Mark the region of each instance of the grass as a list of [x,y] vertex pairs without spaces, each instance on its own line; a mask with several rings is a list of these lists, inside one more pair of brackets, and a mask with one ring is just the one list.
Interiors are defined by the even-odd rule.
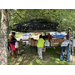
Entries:
[[17,38],[23,36],[24,33],[16,33],[15,38]]
[[[35,48],[32,48],[32,47],[24,47],[19,49],[19,50],[23,49],[25,51],[21,53],[19,58],[16,58],[16,59],[12,59],[12,56],[11,56],[8,54],[8,65],[69,65],[70,63],[64,60],[63,61],[60,61],[59,57],[60,58],[60,54],[56,54],[55,52],[60,52],[61,51],[61,48],[60,47],[57,47],[57,48],[48,48],[45,53],[43,53],[44,60],[41,60],[38,58],[38,55],[35,53]],[[21,37],[24,33],[16,33],[16,36],[15,37],[18,38],[18,37]],[[75,61],[73,61],[73,64],[75,65]],[[35,33],[33,33],[33,37],[35,35]],[[31,50],[33,51],[30,53]],[[38,37],[38,36],[37,36]],[[75,52],[75,51],[74,52]],[[75,53],[74,53],[75,54]],[[75,57],[75,56],[74,56]]]
[[[53,49],[55,48],[49,48],[46,50],[47,51],[43,53],[44,60],[40,60],[38,57],[38,56],[35,51],[35,48],[30,47],[26,47],[22,48],[19,50],[24,49],[24,53],[23,51],[20,55],[21,56],[15,59],[11,59],[13,58],[8,54],[8,65],[68,65],[71,63],[64,60],[62,61],[60,61],[59,57],[60,59],[60,54],[58,54],[54,53],[58,51],[58,52],[62,51],[60,49],[60,47]],[[75,65],[75,61],[73,61],[74,66]],[[32,51],[30,54],[31,49]],[[75,56],[74,55],[74,57],[75,57]]]

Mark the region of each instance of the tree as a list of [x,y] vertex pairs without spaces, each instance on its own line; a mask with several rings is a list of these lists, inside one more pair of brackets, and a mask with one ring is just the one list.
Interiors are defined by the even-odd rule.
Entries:
[[10,16],[10,20],[9,25],[12,25],[18,23],[24,23],[26,21],[36,18],[42,18],[52,22],[58,22],[59,24],[60,25],[56,28],[59,30],[66,30],[69,28],[67,27],[72,27],[73,31],[75,28],[75,9],[12,9],[11,12]]
[[1,50],[0,60],[0,64],[3,65],[7,65],[7,56],[8,44],[8,32],[9,20],[9,9],[2,9],[1,12],[1,38],[2,36],[1,40],[2,46],[0,50]]

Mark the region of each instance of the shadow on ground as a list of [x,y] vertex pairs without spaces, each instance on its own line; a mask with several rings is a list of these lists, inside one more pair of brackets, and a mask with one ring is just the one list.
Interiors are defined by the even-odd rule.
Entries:
[[[47,51],[43,53],[44,60],[41,60],[39,59],[37,54],[36,53],[35,48],[27,47],[23,48],[21,48],[25,51],[23,52],[19,55],[21,56],[15,59],[12,59],[12,55],[11,57],[8,53],[8,65],[68,65],[71,63],[66,61],[67,60],[60,61],[60,60],[59,57],[60,59],[60,54],[58,54],[54,53],[58,51],[59,53],[60,51],[60,47],[53,49],[55,48],[49,48],[46,50]],[[73,63],[75,66],[75,61]],[[15,55],[15,57],[16,57],[16,56]]]

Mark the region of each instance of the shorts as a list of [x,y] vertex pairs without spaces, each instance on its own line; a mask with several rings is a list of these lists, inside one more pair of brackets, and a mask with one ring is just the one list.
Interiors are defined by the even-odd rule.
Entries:
[[11,44],[10,45],[10,46],[13,51],[17,50],[17,48],[15,48],[15,45]]

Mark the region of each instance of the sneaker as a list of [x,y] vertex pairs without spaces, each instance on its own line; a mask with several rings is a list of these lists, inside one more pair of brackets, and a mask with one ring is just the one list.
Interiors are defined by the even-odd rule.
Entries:
[[60,59],[60,61],[64,61],[62,60]]
[[71,61],[66,61],[69,62]]

